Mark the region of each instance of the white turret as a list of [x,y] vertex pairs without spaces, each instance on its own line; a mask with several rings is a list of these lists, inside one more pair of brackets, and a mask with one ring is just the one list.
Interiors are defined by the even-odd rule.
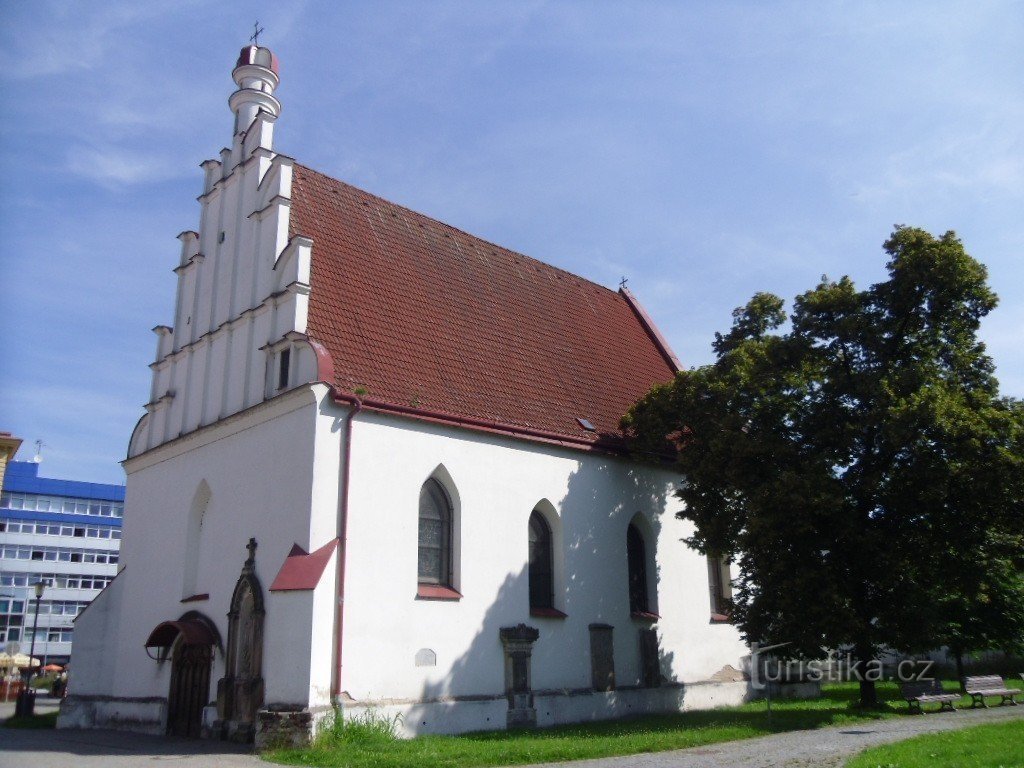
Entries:
[[280,114],[281,103],[272,95],[279,83],[278,60],[270,49],[260,46],[253,45],[242,48],[232,76],[239,89],[229,97],[229,106],[235,114],[234,135],[247,131],[259,112],[266,112],[276,118]]

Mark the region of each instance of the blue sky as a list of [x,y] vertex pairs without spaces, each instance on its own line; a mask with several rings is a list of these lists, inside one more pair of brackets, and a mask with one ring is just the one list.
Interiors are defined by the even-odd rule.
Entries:
[[885,277],[881,244],[896,223],[959,233],[969,252],[986,264],[1001,304],[982,327],[1005,394],[1024,397],[1024,89],[1024,4],[1017,2],[928,3],[586,2],[105,2],[100,3],[10,2],[0,5],[0,157],[5,176],[0,188],[0,427],[26,439],[20,458],[31,457],[31,441],[44,440],[44,475],[121,483],[120,461],[148,394],[155,325],[171,321],[179,231],[197,227],[202,162],[231,140],[230,70],[257,17],[282,64],[276,148],[317,169],[444,221],[614,288],[624,274],[687,366],[710,362],[713,333],[729,326],[731,310],[762,289],[790,299],[825,275],[849,275],[862,287]]

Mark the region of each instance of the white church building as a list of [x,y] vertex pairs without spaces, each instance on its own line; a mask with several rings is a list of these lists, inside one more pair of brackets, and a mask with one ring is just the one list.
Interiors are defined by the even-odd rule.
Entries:
[[655,384],[671,380],[679,364],[636,298],[518,254],[326,176],[274,150],[279,63],[268,48],[244,47],[233,73],[234,132],[230,147],[205,163],[198,231],[182,232],[173,327],[159,325],[150,399],[129,443],[121,571],[76,622],[69,694],[59,718],[60,727],[106,727],[241,740],[301,739],[335,706],[348,718],[370,710],[398,720],[407,735],[551,724],[740,703],[748,694],[741,670],[747,649],[719,606],[728,589],[727,571],[682,543],[691,527],[676,518],[672,467],[631,459],[617,424],[629,406]]

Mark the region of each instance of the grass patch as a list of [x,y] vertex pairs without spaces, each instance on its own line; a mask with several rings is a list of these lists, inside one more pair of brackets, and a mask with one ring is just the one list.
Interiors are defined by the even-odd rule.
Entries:
[[982,725],[955,731],[921,736],[894,744],[868,749],[846,762],[846,768],[1024,768],[1024,719],[1006,722]]
[[496,731],[450,736],[425,736],[412,739],[399,739],[394,736],[395,723],[371,718],[364,722],[336,724],[324,729],[311,747],[303,749],[275,749],[264,753],[264,758],[285,764],[353,768],[461,768],[572,760],[678,749],[795,730],[810,729],[901,716],[896,684],[880,683],[877,690],[884,706],[877,710],[857,709],[858,689],[856,684],[825,685],[822,698],[808,701],[774,701],[770,718],[763,700],[742,706],[515,732]]
[[55,728],[58,715],[58,711],[54,711],[27,717],[20,717],[10,716],[4,723],[4,727],[10,728],[33,729],[51,729]]

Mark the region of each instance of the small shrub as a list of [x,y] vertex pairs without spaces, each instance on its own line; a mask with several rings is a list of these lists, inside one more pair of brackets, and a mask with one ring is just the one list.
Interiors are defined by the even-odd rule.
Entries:
[[318,731],[315,741],[316,746],[340,746],[346,744],[368,746],[393,742],[398,739],[398,729],[402,719],[401,715],[397,714],[390,718],[377,710],[369,709],[354,717],[345,718],[340,710],[336,710],[323,720]]

